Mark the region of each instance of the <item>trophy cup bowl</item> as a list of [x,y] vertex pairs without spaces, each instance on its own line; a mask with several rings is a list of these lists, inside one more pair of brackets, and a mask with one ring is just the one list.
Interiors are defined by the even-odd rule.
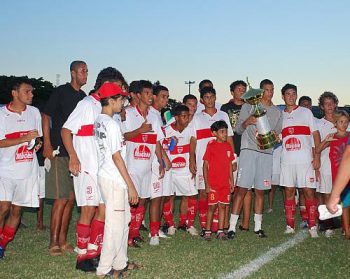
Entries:
[[261,104],[261,100],[264,92],[262,89],[256,89],[250,88],[241,98],[248,104],[252,105],[251,113],[257,120],[256,126],[258,134],[256,137],[258,148],[262,150],[269,149],[273,147],[280,142],[275,132],[271,130],[266,113],[266,111]]

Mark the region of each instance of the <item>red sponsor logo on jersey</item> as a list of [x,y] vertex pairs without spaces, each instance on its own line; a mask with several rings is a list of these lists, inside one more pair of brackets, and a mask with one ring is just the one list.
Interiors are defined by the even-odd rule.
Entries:
[[134,151],[134,159],[139,160],[149,160],[151,157],[151,152],[147,145],[141,145],[137,147],[136,147]]
[[33,160],[34,153],[33,150],[34,149],[30,150],[27,149],[27,145],[21,145],[16,151],[15,155],[15,159],[16,163],[23,162],[28,162]]
[[300,143],[299,139],[292,137],[293,138],[289,138],[285,143],[285,147],[287,151],[296,151],[301,149],[301,141]]
[[175,158],[172,162],[172,168],[185,168],[186,166],[186,161],[184,157],[179,157]]

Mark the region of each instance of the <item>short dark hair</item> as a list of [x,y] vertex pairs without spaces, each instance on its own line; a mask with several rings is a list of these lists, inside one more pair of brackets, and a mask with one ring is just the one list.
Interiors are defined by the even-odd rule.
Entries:
[[283,96],[287,90],[292,89],[296,91],[297,93],[297,86],[292,84],[287,83],[287,84],[282,87],[281,92]]
[[157,85],[153,87],[153,95],[158,96],[158,95],[162,90],[165,91],[169,92],[168,88],[162,85]]
[[324,104],[325,99],[328,98],[332,99],[336,105],[337,107],[339,102],[339,101],[336,95],[333,93],[329,91],[325,91],[325,92],[321,94],[318,100],[318,104],[320,109],[323,111],[322,107]]
[[262,88],[266,85],[274,85],[272,81],[268,79],[265,79],[261,81],[260,84],[260,89],[264,89]]
[[120,71],[113,67],[109,67],[102,69],[99,73],[96,79],[94,87],[94,90],[98,90],[102,85],[103,83],[107,81],[111,82],[115,81],[119,81],[123,84],[122,85],[127,87],[127,83],[124,78]]
[[215,95],[216,95],[216,90],[212,87],[205,87],[201,89],[200,92],[200,98],[204,98],[202,97],[207,93],[211,93]]
[[136,89],[135,93],[140,94],[143,90],[143,89],[147,88],[149,89],[153,89],[153,86],[151,82],[146,80],[139,80],[138,85],[136,88]]
[[108,106],[109,104],[109,99],[111,99],[111,98],[116,100],[117,99],[124,96],[121,95],[118,95],[114,96],[105,98],[101,98],[100,101],[102,107]]
[[198,101],[198,100],[196,96],[191,94],[188,94],[184,96],[183,99],[183,103],[186,103],[187,101],[192,99]]
[[242,80],[238,80],[233,82],[230,84],[230,91],[233,92],[237,86],[241,85],[245,87],[247,87],[247,83]]
[[23,84],[28,84],[32,86],[32,82],[31,81],[28,77],[24,76],[22,77],[16,77],[13,82],[12,85],[11,90],[15,90],[15,91],[19,90],[20,86]]
[[312,99],[308,96],[301,96],[298,101],[298,105],[300,106],[303,101],[308,101],[312,103]]
[[202,80],[199,84],[199,90],[200,90],[205,87],[208,87],[208,85],[205,86],[206,83],[210,83],[211,85],[211,87],[213,87],[213,83],[212,81],[208,79],[206,79]]
[[135,93],[137,89],[139,81],[137,79],[136,81],[132,81],[129,86],[129,93]]
[[180,115],[183,112],[189,112],[189,108],[186,106],[182,104],[175,106],[172,112],[173,115],[176,116]]
[[71,61],[70,67],[70,71],[76,71],[79,66],[83,64],[86,65],[86,62],[81,60],[76,60],[72,62]]
[[212,132],[216,132],[221,129],[225,128],[228,129],[228,127],[227,123],[223,120],[219,120],[219,121],[214,122],[211,126],[210,128]]

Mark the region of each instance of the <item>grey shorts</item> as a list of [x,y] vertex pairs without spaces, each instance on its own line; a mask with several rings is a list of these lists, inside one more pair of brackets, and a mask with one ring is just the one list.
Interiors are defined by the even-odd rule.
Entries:
[[251,189],[254,184],[254,189],[263,190],[267,190],[271,189],[272,169],[272,160],[273,162],[272,154],[268,154],[256,151],[246,149],[242,149],[240,154],[239,161],[237,176],[237,186],[244,188]]
[[74,192],[73,179],[70,174],[68,166],[69,162],[69,157],[59,157],[55,156],[51,161],[51,167],[49,172],[46,172],[45,181],[45,193],[47,199],[68,199],[71,193]]

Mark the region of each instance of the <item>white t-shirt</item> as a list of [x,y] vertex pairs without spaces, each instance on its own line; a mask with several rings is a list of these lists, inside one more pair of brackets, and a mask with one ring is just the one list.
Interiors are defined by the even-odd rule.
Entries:
[[190,140],[192,136],[194,136],[192,127],[187,127],[181,132],[175,129],[175,125],[173,124],[165,127],[165,135],[166,139],[170,142],[171,137],[177,137],[177,143],[173,151],[168,150],[168,155],[172,165],[171,172],[172,170],[173,175],[181,175],[186,176],[191,174],[189,168],[189,160]]
[[[336,133],[337,131],[333,123],[329,121],[324,118],[317,120],[317,125],[320,135],[321,142],[322,141],[326,138],[328,134]],[[331,164],[329,156],[329,152],[330,148],[328,147],[321,152],[321,158],[320,156],[321,163],[320,172],[324,174],[325,175],[331,175]]]
[[70,115],[67,120],[63,126],[63,128],[69,129],[73,135],[73,145],[76,152],[81,165],[81,170],[88,172],[92,174],[97,174],[98,168],[98,164],[96,142],[94,138],[94,123],[97,117],[101,112],[101,105],[99,99],[94,96],[96,95],[91,95],[86,97],[78,103],[76,107]]
[[105,114],[98,115],[94,124],[94,132],[98,150],[99,167],[98,171],[98,175],[105,178],[118,181],[122,187],[126,189],[127,186],[112,158],[113,155],[117,152],[121,152],[121,156],[124,152],[122,150],[126,148],[122,134],[119,126],[115,120],[111,117]]
[[[4,148],[0,148],[0,177],[19,179],[25,179],[31,176],[33,173],[38,172],[38,163],[36,154],[34,153],[34,149],[29,150],[27,149],[28,143],[26,142],[13,146]],[[40,138],[42,135],[41,116],[39,110],[32,106],[27,105],[26,109],[21,114],[11,111],[7,105],[0,108],[0,139],[15,139],[27,134],[30,130],[37,130]]]
[[164,140],[164,134],[161,128],[161,123],[159,123],[159,119],[156,114],[149,111],[148,112],[145,118],[141,113],[138,107],[127,107],[126,110],[126,120],[122,123],[123,129],[123,133],[130,132],[138,128],[146,121],[152,125],[152,131],[145,133],[140,134],[133,138],[126,141],[126,164],[130,173],[139,175],[146,174],[150,173],[153,160],[154,156],[155,158],[156,142]]
[[192,121],[190,126],[194,129],[192,133],[197,140],[196,151],[196,160],[197,168],[202,168],[203,164],[203,158],[208,142],[216,138],[212,135],[210,127],[213,123],[220,120],[224,120],[228,126],[228,136],[233,136],[233,132],[232,127],[230,123],[228,115],[224,112],[218,109],[215,114],[212,116],[203,111],[195,114]]
[[297,106],[293,111],[289,113],[284,110],[282,113],[283,117],[282,130],[283,147],[281,157],[281,164],[308,164],[312,162],[313,157],[312,152],[312,148],[314,145],[313,135],[312,132],[317,131],[317,127],[312,112],[308,109],[303,107]]

